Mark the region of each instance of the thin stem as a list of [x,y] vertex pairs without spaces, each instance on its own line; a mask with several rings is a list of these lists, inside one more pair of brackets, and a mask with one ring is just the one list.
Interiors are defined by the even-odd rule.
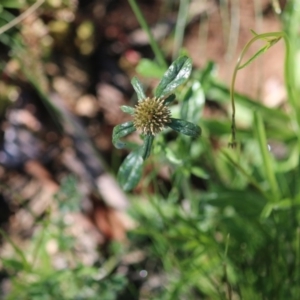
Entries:
[[178,14],[175,31],[174,49],[173,54],[173,59],[174,61],[177,57],[179,53],[179,51],[182,46],[184,33],[187,21],[188,11],[190,0],[180,0],[179,12]]
[[228,251],[230,238],[230,234],[228,234],[226,238],[226,242],[224,254],[224,272],[225,280],[227,287],[227,291],[229,299],[230,300],[232,300],[232,288],[228,280],[227,268],[227,264],[226,262]]
[[159,46],[155,40],[151,31],[139,7],[136,2],[136,0],[128,0],[131,7],[139,23],[142,28],[146,33],[148,36],[151,47],[154,53],[159,64],[163,67],[167,68],[167,64],[165,60],[164,56]]
[[[202,16],[200,23],[199,21],[199,54],[200,57],[205,57],[206,53],[208,36],[208,14],[206,10],[203,14],[203,18]],[[206,5],[207,0],[204,0]]]
[[0,35],[4,33],[6,31],[10,29],[15,26],[21,22],[31,14],[43,4],[45,0],[39,0],[30,7],[20,15],[11,21],[0,28]]
[[272,0],[272,6],[276,14],[280,14],[282,11],[280,5],[279,0]]
[[279,199],[280,199],[280,193],[274,172],[272,167],[272,163],[271,159],[270,154],[268,151],[267,145],[267,141],[263,121],[261,116],[258,112],[254,112],[254,124],[259,145],[260,149],[260,153],[262,157],[263,164],[266,177],[268,181],[272,194],[272,200],[273,202]]
[[[236,147],[236,132],[235,115],[236,113],[234,97],[234,91],[235,83],[237,75],[237,72],[241,69],[240,66],[245,55],[248,50],[252,44],[258,40],[267,40],[270,48],[274,43],[278,42],[282,38],[284,38],[286,46],[286,50],[285,73],[285,77],[287,77],[289,73],[289,44],[286,36],[284,32],[272,32],[270,33],[258,34],[253,37],[244,47],[239,57],[235,66],[231,82],[230,89],[230,98],[232,110],[232,119],[231,132],[232,136],[231,137],[231,141],[229,144],[230,147]],[[290,95],[292,90],[289,86],[291,84],[286,80],[288,91],[288,95]]]
[[226,45],[227,50],[229,46],[228,45],[229,41],[228,34],[230,25],[229,18],[228,4],[228,0],[220,0],[220,6],[219,4],[220,10],[223,33],[224,42]]
[[23,266],[26,270],[30,270],[30,265],[26,258],[24,253],[14,242],[0,227],[0,235],[2,235],[5,240],[10,244],[15,251],[16,252],[16,256],[17,254],[21,260],[23,264]]
[[300,227],[296,228],[296,239],[295,252],[296,256],[295,269],[295,282],[299,282],[300,278]]
[[240,2],[239,0],[235,0],[231,5],[231,19],[229,35],[228,40],[228,46],[227,51],[225,57],[230,60],[232,57],[237,46],[239,34],[239,25],[240,27],[239,14],[240,10],[239,8]]
[[264,191],[256,180],[249,174],[248,174],[246,170],[241,167],[243,166],[240,165],[235,161],[223,150],[221,150],[222,155],[225,156],[228,161],[238,170],[247,178],[249,182],[258,192],[262,194],[262,195],[266,200],[271,201],[272,198]]
[[33,251],[33,259],[31,265],[31,269],[32,271],[36,263],[38,258],[38,254],[41,248],[42,244],[45,239],[45,235],[47,230],[50,223],[50,212],[49,210],[45,213],[47,213],[46,219],[43,223],[43,227],[41,231],[40,236],[37,241],[37,242]]

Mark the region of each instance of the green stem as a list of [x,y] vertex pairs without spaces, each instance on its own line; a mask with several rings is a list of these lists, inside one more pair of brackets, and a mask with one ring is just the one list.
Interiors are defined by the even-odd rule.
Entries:
[[136,0],[128,0],[131,7],[139,23],[143,30],[147,33],[151,47],[154,53],[159,64],[163,67],[167,68],[167,64],[165,60],[164,56],[159,46],[155,40],[151,31],[139,7],[136,2]]
[[247,178],[249,182],[258,192],[262,194],[262,195],[267,201],[271,201],[272,198],[264,191],[256,180],[249,174],[247,172],[242,166],[233,159],[230,156],[230,155],[223,150],[220,150],[223,156],[238,170]]
[[[282,38],[284,39],[286,51],[285,56],[284,74],[285,82],[287,89],[288,99],[293,109],[296,114],[297,126],[295,129],[299,132],[298,128],[300,127],[300,116],[297,115],[297,105],[293,91],[292,87],[294,80],[291,70],[290,51],[290,46],[287,35],[283,32],[269,32],[271,33],[257,34],[246,44],[241,53],[238,59],[234,70],[230,87],[230,98],[232,109],[231,141],[228,146],[235,147],[236,145],[236,132],[235,115],[236,113],[234,97],[234,90],[237,73],[243,66],[241,64],[244,57],[246,53],[252,44],[258,40],[265,40],[270,44],[266,46],[265,49],[266,50],[276,43]],[[264,52],[265,51],[260,51],[259,55]],[[256,54],[253,56],[257,57],[258,55]],[[246,63],[244,66],[248,65]]]
[[19,248],[9,236],[0,228],[0,234],[12,247],[15,251],[16,252],[16,256],[20,256],[19,257],[22,262],[24,269],[28,271],[31,269],[30,265],[26,258],[24,253],[21,248]]
[[228,279],[227,264],[226,260],[227,260],[228,249],[229,247],[230,234],[228,234],[226,238],[226,242],[224,254],[224,263],[223,261],[224,273],[225,281],[227,288],[227,292],[229,299],[230,300],[232,300],[232,288]]
[[295,282],[299,282],[300,278],[300,227],[296,228],[296,242],[295,249],[296,255],[295,272]]
[[261,116],[258,112],[254,112],[254,124],[256,131],[257,139],[259,144],[260,150],[261,156],[262,154],[263,167],[266,177],[269,183],[270,188],[272,193],[272,202],[276,201],[276,200],[280,199],[280,193],[274,172],[274,168],[272,168],[272,163],[270,154],[267,147],[268,146],[263,121]]
[[174,49],[173,54],[173,60],[174,60],[178,57],[179,51],[182,46],[184,34],[184,32],[186,25],[187,21],[188,11],[190,0],[180,0],[179,12],[178,14],[175,31]]

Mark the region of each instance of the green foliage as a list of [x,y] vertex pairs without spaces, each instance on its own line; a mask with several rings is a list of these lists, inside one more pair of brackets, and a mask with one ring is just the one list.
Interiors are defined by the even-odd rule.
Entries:
[[0,6],[3,8],[12,8],[16,9],[18,8],[22,8],[22,6],[24,6],[25,1],[19,0],[1,0]]
[[[124,190],[129,191],[139,183],[144,167],[148,167],[143,177],[140,190],[146,190],[145,195],[132,196],[131,214],[139,224],[129,235],[131,247],[142,251],[147,256],[145,268],[150,276],[160,280],[159,287],[150,287],[145,295],[139,295],[141,299],[225,299],[261,299],[272,300],[299,299],[300,291],[300,160],[300,107],[297,96],[300,90],[299,70],[300,44],[299,34],[300,16],[299,1],[288,1],[283,16],[284,32],[255,33],[252,39],[245,45],[235,69],[231,88],[222,84],[216,76],[214,63],[209,61],[203,69],[192,71],[191,60],[185,56],[178,57],[167,70],[165,59],[141,13],[135,0],[128,0],[142,27],[148,34],[155,60],[142,59],[136,70],[141,76],[162,79],[154,92],[154,96],[163,98],[163,105],[170,107],[172,118],[161,135],[141,134],[142,144],[124,143],[122,139],[136,130],[133,120],[116,126],[113,132],[113,142],[117,149],[129,148],[132,152],[127,156],[119,168],[118,179]],[[125,278],[107,272],[104,267],[87,267],[73,259],[74,238],[68,234],[68,226],[59,216],[49,213],[34,236],[30,249],[20,249],[6,234],[2,234],[12,247],[11,257],[1,257],[2,266],[11,277],[11,291],[6,299],[115,299],[126,283]],[[245,68],[261,55],[268,55],[268,50],[284,40],[286,48],[284,63],[284,75],[287,92],[287,102],[283,107],[266,107],[258,100],[235,92],[234,83],[239,70]],[[60,191],[55,197],[61,214],[78,211],[80,196],[77,191],[75,179],[69,178],[63,183]],[[57,242],[60,253],[71,259],[73,264],[61,269],[54,269],[45,245],[53,239]],[[218,118],[210,119],[202,118],[205,99],[212,99],[223,109]],[[0,27],[14,19],[7,8],[19,5],[20,1],[2,1],[0,9]],[[132,83],[139,103],[146,99],[142,83],[134,76]],[[16,43],[15,30],[11,29],[0,36],[1,42],[10,46]],[[252,44],[259,40],[266,43],[253,55],[245,60],[247,51]],[[122,105],[121,110],[135,118],[135,108]],[[175,37],[179,43],[182,39],[183,25],[179,23]],[[24,74],[32,82],[29,69]],[[228,141],[237,148],[227,149]],[[199,121],[203,138],[195,139],[200,133]],[[151,166],[147,159],[151,154]],[[180,1],[182,6],[189,2]],[[182,134],[173,133],[170,128]],[[32,84],[39,90],[38,84]]]
[[137,149],[129,154],[125,159],[119,170],[118,175],[118,181],[125,191],[129,191],[130,190],[137,185],[142,175],[143,163],[143,158],[141,154],[140,153],[140,149]]
[[[125,147],[127,145],[119,140],[121,138],[128,135],[136,130],[132,121],[130,121],[116,126],[115,126],[113,130],[113,136],[112,141],[116,148],[121,149]],[[129,109],[126,109],[127,112],[132,113]]]
[[[127,145],[119,140],[137,129],[142,129],[143,144],[140,146],[125,159],[118,172],[118,179],[120,184],[125,191],[130,191],[137,185],[142,175],[143,161],[150,156],[155,133],[160,131],[166,126],[187,136],[196,137],[200,135],[201,130],[198,125],[182,119],[169,118],[169,110],[167,106],[176,99],[174,93],[177,88],[187,81],[192,71],[192,60],[185,56],[181,56],[173,62],[163,76],[156,89],[154,98],[146,98],[141,82],[135,76],[131,82],[136,93],[140,106],[135,109],[125,106],[120,107],[123,111],[133,116],[134,120],[115,126],[113,131],[112,140],[115,147],[121,149]],[[193,118],[196,123],[196,118],[187,112],[193,110],[193,108],[189,109],[186,96],[184,106],[186,112],[184,116]],[[194,111],[199,112],[199,107]]]
[[[14,252],[11,253],[11,257],[2,257],[1,260],[4,270],[10,274],[11,284],[10,292],[5,299],[10,300],[18,299],[23,300],[52,300],[56,299],[69,300],[79,299],[86,300],[95,300],[100,298],[104,300],[112,300],[116,299],[116,295],[123,289],[126,283],[126,279],[122,276],[117,274],[107,274],[105,264],[101,267],[83,265],[75,255],[75,238],[69,234],[69,226],[63,219],[66,213],[75,212],[79,210],[81,197],[76,186],[78,182],[72,177],[66,177],[62,182],[60,190],[54,198],[60,211],[53,213],[49,213],[39,227],[32,239],[32,241],[26,249],[22,249],[13,243],[5,233],[1,232],[5,239],[13,246]],[[57,245],[58,250],[56,254],[49,254],[48,247],[53,243]],[[63,266],[59,267],[54,267],[54,260],[56,256],[63,262]]]
[[54,199],[57,201],[59,208],[60,211],[64,213],[73,212],[75,212],[79,210],[82,197],[82,195],[78,192],[77,181],[75,177],[71,176],[67,176],[62,180],[60,190],[54,195]]
[[[157,164],[167,166],[171,173],[170,181],[166,184],[157,179],[158,170],[154,170],[143,181],[146,189],[149,185],[154,186],[155,194],[145,194],[146,201],[142,201],[140,197],[134,198],[134,205],[131,212],[141,225],[129,235],[134,244],[146,250],[152,266],[160,265],[166,278],[163,289],[152,289],[148,299],[298,299],[300,294],[299,282],[300,278],[300,190],[298,182],[300,174],[299,147],[299,103],[294,100],[297,89],[297,78],[293,77],[299,68],[299,62],[294,55],[299,52],[299,35],[295,35],[295,26],[299,26],[299,14],[292,1],[285,11],[286,27],[285,32],[292,33],[293,39],[281,32],[261,34],[254,33],[254,37],[244,49],[243,56],[253,41],[264,40],[267,44],[245,61],[241,58],[236,67],[236,72],[252,63],[261,54],[268,55],[268,49],[284,39],[286,49],[284,70],[289,109],[284,110],[280,107],[268,108],[256,100],[234,92],[234,84],[229,88],[220,83],[214,74],[214,64],[210,62],[201,70],[195,70],[182,90],[174,111],[179,116],[196,124],[201,115],[205,98],[214,99],[227,113],[227,117],[210,120],[202,118],[201,122],[203,135],[203,139],[188,139],[183,136],[177,136],[167,140],[161,137],[153,148],[152,161]],[[234,99],[236,107],[234,126],[236,126],[235,149],[227,149],[227,143],[231,138],[230,129],[232,125],[230,121],[230,112],[227,108],[229,99]],[[152,272],[159,276],[158,270],[153,267]],[[279,148],[284,154],[277,155]],[[217,148],[213,142],[217,140]]]
[[189,77],[191,73],[192,68],[192,64],[191,59],[188,58],[184,56],[182,56],[175,60],[171,65],[163,76],[157,88],[156,87],[155,96],[158,98],[165,97],[169,95],[174,92],[174,90],[185,82]]

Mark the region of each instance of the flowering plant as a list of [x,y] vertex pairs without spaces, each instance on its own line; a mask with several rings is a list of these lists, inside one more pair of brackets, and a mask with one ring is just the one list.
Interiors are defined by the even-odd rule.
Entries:
[[192,69],[192,64],[191,59],[185,56],[181,56],[173,62],[163,76],[156,89],[153,97],[146,97],[142,85],[138,79],[134,77],[131,82],[138,98],[138,102],[135,108],[127,106],[121,106],[122,111],[133,116],[133,120],[121,124],[114,127],[112,141],[116,148],[121,149],[126,147],[126,143],[122,142],[120,139],[135,131],[141,132],[143,140],[143,144],[128,155],[120,167],[118,174],[118,180],[125,191],[129,191],[135,187],[139,181],[142,175],[143,163],[145,159],[149,157],[152,145],[155,135],[162,131],[165,127],[169,127],[174,130],[188,136],[195,137],[200,135],[201,131],[200,127],[188,121],[181,119],[172,118],[171,113],[168,107],[175,98],[174,92],[176,88],[184,83],[190,76]]

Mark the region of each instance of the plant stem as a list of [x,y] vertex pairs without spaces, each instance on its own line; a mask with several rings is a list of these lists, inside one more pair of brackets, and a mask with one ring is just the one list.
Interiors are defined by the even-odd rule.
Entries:
[[142,28],[146,33],[148,36],[151,47],[160,66],[167,68],[167,64],[165,60],[164,56],[160,48],[155,40],[151,31],[139,7],[136,2],[136,0],[128,0],[131,7],[139,23]]
[[28,271],[29,270],[31,269],[30,265],[26,258],[24,253],[21,248],[19,248],[9,236],[0,228],[0,234],[12,247],[15,250],[16,254],[20,259],[23,265],[24,269]]
[[12,20],[12,21],[6,24],[0,28],[0,35],[4,33],[6,31],[10,29],[15,26],[21,22],[31,14],[43,4],[45,0],[39,0],[35,3],[20,15]]
[[174,49],[173,54],[173,60],[175,60],[178,56],[181,47],[182,47],[184,32],[186,26],[188,11],[190,0],[180,0],[179,12],[178,14],[175,31]]
[[220,150],[223,156],[225,156],[228,161],[244,175],[248,180],[251,185],[259,192],[263,195],[266,200],[271,201],[271,197],[265,192],[264,191],[256,180],[249,174],[247,172],[244,168],[241,167],[241,165],[231,158],[230,155],[223,150]]
[[239,36],[239,26],[240,28],[239,14],[240,8],[239,10],[240,1],[238,0],[233,0],[235,1],[231,1],[231,16],[229,32],[227,49],[225,57],[230,60],[234,54],[234,52],[237,47],[238,40]]
[[227,287],[227,292],[229,299],[230,300],[232,300],[232,289],[230,283],[228,279],[227,268],[227,261],[226,263],[228,251],[230,238],[230,234],[227,234],[226,241],[225,249],[224,254],[224,260],[223,264],[224,268],[224,274],[225,280]]
[[254,125],[256,130],[257,138],[259,145],[264,167],[265,174],[269,184],[272,194],[272,202],[276,201],[276,200],[280,199],[280,193],[274,172],[274,168],[272,167],[272,163],[271,159],[270,154],[268,151],[268,145],[266,137],[265,130],[262,118],[260,114],[256,111],[254,114]]
[[[232,109],[231,141],[228,146],[235,147],[236,145],[236,130],[235,117],[236,109],[235,111],[234,90],[237,73],[241,68],[245,67],[248,63],[241,65],[243,59],[246,53],[252,44],[258,40],[266,40],[268,44],[263,48],[249,60],[249,63],[260,54],[264,53],[267,50],[282,38],[284,39],[286,49],[285,58],[284,73],[285,81],[287,89],[288,99],[293,109],[296,114],[297,126],[295,130],[299,132],[298,128],[300,127],[300,113],[299,115],[296,113],[297,109],[297,105],[293,91],[293,76],[291,72],[290,51],[290,45],[287,36],[284,32],[271,32],[267,33],[261,34],[256,34],[244,47],[239,57],[235,66],[231,82],[230,89],[230,98]],[[299,146],[300,148],[300,141]]]

